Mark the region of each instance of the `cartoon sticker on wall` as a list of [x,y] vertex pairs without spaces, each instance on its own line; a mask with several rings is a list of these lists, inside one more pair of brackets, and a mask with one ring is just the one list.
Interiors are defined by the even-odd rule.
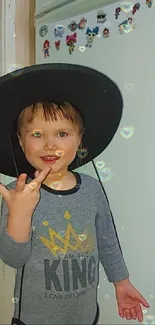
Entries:
[[56,25],[54,30],[54,34],[56,38],[61,37],[63,37],[65,30],[65,26],[63,25]]
[[105,23],[106,21],[106,17],[107,15],[102,11],[104,10],[99,10],[97,16],[97,23]]
[[71,35],[67,35],[66,38],[66,44],[69,48],[69,54],[72,54],[75,48],[75,44],[77,41],[77,33],[75,33]]
[[50,42],[47,40],[46,40],[43,45],[43,49],[42,49],[44,53],[44,57],[45,59],[48,55],[48,58],[50,56],[49,52],[50,46]]
[[72,21],[68,26],[68,30],[69,28],[72,32],[76,31],[76,30],[78,26],[79,25],[75,22],[77,21]]
[[88,27],[86,33],[87,37],[86,35],[87,44],[86,42],[86,47],[91,48],[93,44],[95,38],[98,34],[99,32],[99,28],[97,25],[95,28],[91,29]]
[[42,25],[39,31],[40,36],[42,37],[46,36],[46,35],[48,32],[48,26],[47,25],[43,25],[43,27]]
[[134,6],[132,2],[126,3],[127,2],[123,3],[122,2],[121,6],[116,8],[115,11],[115,17],[117,20],[119,16],[121,11],[124,11],[126,13],[130,12],[131,10],[133,15],[140,9],[140,3],[136,3]]
[[87,19],[84,17],[83,16],[78,24],[78,29],[83,30],[86,28],[87,23]]
[[57,51],[60,49],[60,40],[56,41],[55,42],[55,47]]
[[130,16],[128,19],[123,22],[119,25],[119,33],[122,34],[131,32],[134,28],[134,25],[133,20]]
[[105,28],[103,31],[103,37],[104,39],[109,38],[110,34],[110,32],[108,28]]
[[121,10],[121,9],[122,8],[118,7],[115,9],[115,17],[117,20],[120,14]]
[[133,7],[132,12],[133,16],[140,8],[140,3],[136,3]]
[[146,5],[150,8],[153,6],[154,2],[153,0],[146,0]]

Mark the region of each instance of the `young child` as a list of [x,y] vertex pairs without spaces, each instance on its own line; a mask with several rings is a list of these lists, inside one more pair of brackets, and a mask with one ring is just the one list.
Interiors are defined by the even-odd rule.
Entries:
[[[80,324],[87,325],[98,324],[99,318],[99,307],[97,301],[97,291],[99,279],[99,262],[102,263],[109,281],[115,286],[119,315],[128,319],[137,319],[142,322],[142,312],[140,303],[149,308],[148,303],[132,285],[129,280],[129,274],[118,241],[112,216],[103,186],[99,181],[90,176],[72,171],[98,156],[109,144],[117,129],[121,117],[122,107],[122,100],[118,89],[114,83],[105,76],[88,68],[62,64],[49,64],[22,69],[15,78],[11,75],[2,77],[0,83],[1,118],[0,130],[4,143],[0,143],[0,172],[18,179],[7,186],[0,184],[0,191],[2,198],[0,241],[0,257],[4,263],[17,270],[14,293],[15,307],[12,324],[60,324]],[[83,87],[87,84],[89,95]],[[113,111],[113,122],[110,116]],[[70,102],[65,99],[70,97]]]

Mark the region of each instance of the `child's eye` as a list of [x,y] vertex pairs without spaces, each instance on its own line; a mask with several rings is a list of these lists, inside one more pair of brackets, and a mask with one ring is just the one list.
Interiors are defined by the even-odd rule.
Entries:
[[[67,135],[67,133],[65,132],[60,132],[59,135],[62,134],[60,135],[65,134]],[[62,137],[61,135],[60,137]]]
[[[36,137],[35,135],[37,134],[37,135],[41,135],[41,133],[40,132],[35,132],[35,133],[33,133],[33,136]],[[37,136],[38,137],[38,136]]]
[[[39,138],[42,134],[40,132],[36,132],[34,134],[33,132],[33,136],[36,138]],[[61,132],[59,133],[60,137],[65,137],[63,136],[64,134],[67,135],[67,133],[65,132]]]

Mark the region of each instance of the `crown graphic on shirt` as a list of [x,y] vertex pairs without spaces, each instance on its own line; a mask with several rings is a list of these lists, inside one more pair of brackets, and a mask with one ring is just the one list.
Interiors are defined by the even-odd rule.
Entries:
[[[65,234],[66,235],[62,236],[54,230],[52,228],[48,228],[49,234],[49,239],[45,237],[41,236],[39,236],[40,239],[44,244],[51,252],[54,256],[56,256],[60,253],[65,254],[70,250],[75,251],[79,250],[84,253],[85,252],[92,252],[94,248],[94,240],[92,236],[89,233],[87,227],[84,231],[84,234],[80,235],[76,233],[76,232],[72,226],[71,223],[68,223],[67,229]],[[65,219],[69,219],[72,217],[71,216],[68,211],[65,211],[64,216]],[[62,244],[60,247],[55,241],[56,237]],[[74,240],[74,244],[70,242],[72,238]]]

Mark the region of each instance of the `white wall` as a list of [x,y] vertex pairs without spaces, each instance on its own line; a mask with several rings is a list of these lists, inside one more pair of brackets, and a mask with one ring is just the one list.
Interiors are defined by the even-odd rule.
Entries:
[[[61,41],[61,49],[57,51],[54,45],[55,40],[54,35],[54,30],[56,23],[48,23],[48,33],[44,38],[39,35],[40,24],[36,26],[36,34],[37,38],[36,47],[36,53],[37,63],[59,62],[74,63],[92,67],[103,72],[116,81],[122,91],[124,99],[124,112],[120,127],[112,142],[106,150],[100,156],[95,159],[95,162],[104,161],[107,167],[111,169],[112,176],[108,182],[104,181],[104,185],[107,192],[114,216],[117,229],[127,265],[131,276],[131,281],[148,301],[151,307],[147,312],[143,307],[144,318],[145,324],[155,323],[149,317],[155,315],[155,274],[154,276],[155,262],[154,254],[155,246],[155,202],[154,198],[155,194],[154,186],[155,174],[155,99],[154,95],[155,83],[155,44],[154,37],[155,7],[148,8],[144,1],[140,1],[141,7],[139,11],[133,16],[131,12],[127,14],[122,12],[116,21],[114,14],[115,9],[120,6],[120,2],[103,8],[107,16],[107,22],[109,23],[110,37],[106,39],[96,37],[92,49],[87,49],[83,52],[79,52],[79,46],[85,46],[86,40],[86,36],[84,31],[77,31],[78,35],[78,41],[74,52],[71,56],[65,43],[65,38],[67,34],[72,34],[67,27],[70,22],[75,19],[78,23],[82,15],[61,21],[56,24],[64,24],[66,31]],[[107,280],[102,267],[100,273],[99,301],[101,310],[100,324],[137,324],[137,321],[128,321],[120,318],[117,313],[114,292],[114,288]],[[135,19],[135,27],[133,31],[127,34],[120,35],[118,31],[118,25],[130,16]],[[97,25],[96,21],[97,9],[84,15],[87,19],[89,28]],[[42,51],[43,43],[46,39],[51,42],[50,57],[45,59]],[[80,169],[80,170],[97,178],[96,174],[90,162],[88,165]],[[134,133],[127,140],[122,134],[126,133],[120,130],[128,125],[130,133],[134,127]],[[100,175],[104,175],[105,169],[98,169]],[[104,26],[100,23],[101,34]]]
[[111,4],[117,2],[116,0],[75,0],[71,1],[61,0],[49,0],[51,1],[45,0],[36,0],[36,15],[37,23],[44,23],[45,20],[49,22],[55,22],[60,19],[64,19],[75,16],[76,15],[82,14],[100,7],[102,6],[106,6],[107,4]]

